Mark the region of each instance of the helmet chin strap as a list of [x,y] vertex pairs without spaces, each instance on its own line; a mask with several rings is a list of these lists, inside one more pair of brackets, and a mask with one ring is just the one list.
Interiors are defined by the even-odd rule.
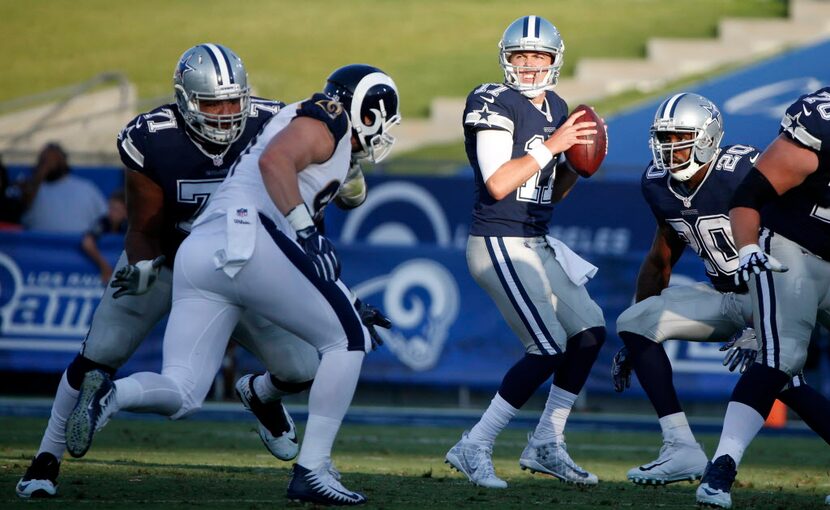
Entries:
[[702,164],[694,160],[694,157],[692,156],[688,166],[681,170],[674,171],[670,171],[671,178],[679,182],[685,182],[691,179],[705,164]]

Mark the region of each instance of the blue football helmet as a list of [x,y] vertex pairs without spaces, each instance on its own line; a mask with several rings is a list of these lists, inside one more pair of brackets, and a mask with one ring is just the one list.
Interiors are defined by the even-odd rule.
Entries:
[[[503,69],[505,78],[505,84],[528,97],[535,97],[547,90],[552,90],[557,83],[564,57],[564,43],[558,29],[546,19],[537,16],[529,15],[520,18],[511,23],[505,31],[499,44],[499,54],[500,64]],[[513,52],[531,51],[547,53],[552,56],[552,64],[542,69],[548,71],[541,83],[529,84],[522,84],[518,73],[524,71],[540,69],[536,67],[515,66],[508,61]]]
[[[177,106],[186,123],[197,136],[207,142],[222,145],[230,145],[242,135],[249,112],[250,104],[250,91],[247,80],[247,73],[241,59],[229,49],[221,45],[208,43],[195,46],[185,51],[178,61],[174,73],[174,87]],[[229,100],[239,101],[239,112],[230,114],[212,114],[203,112],[200,105],[201,101],[218,101]]]
[[363,64],[352,64],[337,69],[328,78],[323,92],[341,103],[348,114],[351,122],[353,135],[360,144],[361,150],[352,153],[353,160],[367,159],[375,163],[379,162],[387,156],[396,139],[388,133],[392,126],[400,123],[399,100],[397,88],[391,77],[376,67]]

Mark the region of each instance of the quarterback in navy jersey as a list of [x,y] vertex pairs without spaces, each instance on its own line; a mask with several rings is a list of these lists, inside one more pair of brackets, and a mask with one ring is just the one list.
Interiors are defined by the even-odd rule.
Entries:
[[[76,407],[86,374],[91,373],[110,378],[127,360],[154,326],[171,310],[172,262],[196,215],[223,180],[233,162],[261,128],[284,104],[251,98],[243,62],[228,48],[214,44],[201,44],[185,51],[176,66],[173,80],[177,103],[162,106],[133,119],[118,136],[117,145],[126,168],[128,223],[125,246],[78,355],[63,374],[39,451],[16,488],[20,498],[54,496],[61,458],[67,446],[74,457],[86,453],[75,449],[65,430],[67,419]],[[260,385],[272,388],[269,402],[245,402],[258,411],[260,436],[271,453],[285,461],[295,457],[299,449],[293,423],[281,403],[279,397],[309,387],[318,365],[316,350],[289,333],[258,316],[243,316],[233,336],[255,355],[274,375]]]
[[[731,488],[744,452],[761,427],[781,389],[791,377],[802,369],[807,355],[807,348],[814,325],[830,312],[830,138],[830,88],[823,88],[796,100],[786,111],[781,122],[778,137],[764,151],[736,191],[731,202],[730,218],[739,258],[738,279],[748,283],[753,305],[753,321],[760,340],[760,359],[746,371],[736,385],[730,398],[718,447],[696,493],[697,502],[725,508],[731,508]],[[815,411],[823,413],[822,423],[830,423],[830,413],[820,400]]]
[[554,206],[571,188],[578,177],[561,154],[575,144],[593,143],[578,137],[596,133],[596,123],[579,121],[582,112],[569,116],[566,102],[553,91],[563,60],[564,44],[556,27],[541,17],[525,16],[514,21],[505,31],[499,46],[505,82],[480,84],[468,97],[463,116],[466,152],[475,174],[475,202],[467,252],[467,264],[474,279],[489,294],[525,348],[525,355],[509,370],[493,400],[476,425],[446,454],[446,461],[476,485],[501,489],[508,485],[494,473],[491,455],[496,436],[541,385],[554,375],[545,409],[518,462],[522,468],[547,474],[571,484],[596,485],[598,477],[577,465],[567,453],[563,433],[566,420],[605,339],[605,326],[602,312],[583,285],[597,270],[560,241],[546,235]]
[[[635,296],[636,303],[623,312],[617,320],[617,330],[625,345],[615,357],[612,370],[616,391],[622,391],[629,383],[632,368],[657,412],[664,443],[657,460],[629,470],[628,477],[633,483],[658,485],[701,478],[708,458],[694,438],[673,386],[671,364],[661,344],[668,339],[699,341],[721,341],[734,336],[735,340],[727,355],[731,370],[740,365],[745,371],[757,353],[754,332],[743,329],[752,319],[751,301],[744,283],[735,281],[738,259],[727,214],[734,193],[760,154],[754,147],[743,145],[719,146],[723,135],[723,119],[716,105],[704,97],[689,92],[671,95],[659,105],[649,133],[653,159],[642,176],[642,192],[656,219],[657,227],[653,244],[640,269]],[[672,268],[687,246],[701,258],[711,283],[668,287]],[[797,377],[790,388],[779,396],[829,439],[828,426],[815,419],[805,396],[821,396]]]

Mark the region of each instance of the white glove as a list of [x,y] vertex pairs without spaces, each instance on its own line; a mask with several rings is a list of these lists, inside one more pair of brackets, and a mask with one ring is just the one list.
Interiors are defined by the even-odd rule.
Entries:
[[726,351],[723,362],[723,366],[728,366],[729,371],[733,371],[740,366],[739,372],[744,373],[754,362],[760,348],[760,343],[753,328],[745,328],[733,336],[725,345],[720,348],[720,351]]
[[335,198],[335,202],[338,207],[345,210],[356,208],[365,201],[367,192],[364,176],[359,161],[353,161],[351,166]]
[[158,277],[159,271],[166,259],[164,255],[161,255],[152,260],[142,260],[136,263],[122,267],[115,275],[111,283],[111,287],[119,289],[113,295],[114,298],[118,298],[124,295],[140,295],[146,293]]
[[748,282],[753,274],[757,275],[764,271],[786,272],[789,269],[772,256],[767,254],[762,251],[759,245],[755,244],[751,244],[741,248],[738,253],[739,257],[740,265],[735,275],[735,282],[737,286],[742,282]]

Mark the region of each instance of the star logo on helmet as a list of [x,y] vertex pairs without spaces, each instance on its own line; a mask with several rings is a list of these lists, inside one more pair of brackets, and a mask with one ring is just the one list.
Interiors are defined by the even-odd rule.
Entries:
[[190,59],[193,58],[193,54],[191,54],[187,56],[187,58],[182,60],[177,68],[176,72],[179,76],[181,80],[187,72],[197,70],[189,64]]
[[719,112],[713,105],[707,104],[703,104],[702,103],[701,108],[709,112],[711,117],[714,118],[718,118],[719,116]]

